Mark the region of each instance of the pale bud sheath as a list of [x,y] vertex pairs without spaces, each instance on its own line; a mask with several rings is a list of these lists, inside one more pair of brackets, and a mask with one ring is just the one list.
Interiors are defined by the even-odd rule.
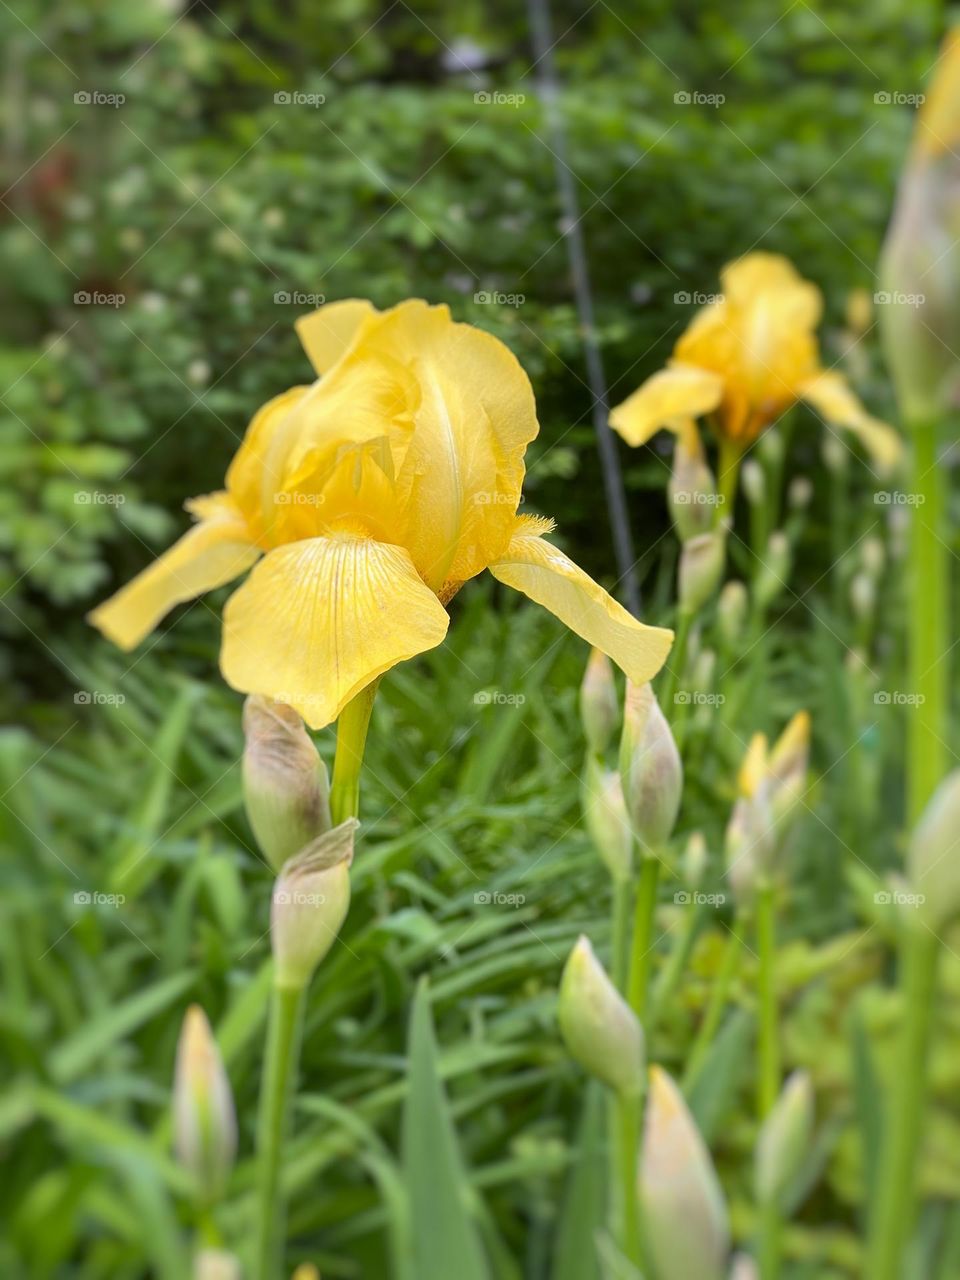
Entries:
[[741,638],[748,614],[749,600],[747,588],[741,580],[733,579],[725,584],[720,593],[717,608],[717,620],[724,642],[728,649],[734,649]]
[[709,1152],[676,1084],[660,1067],[651,1067],[639,1172],[639,1190],[646,1233],[658,1280],[723,1280],[731,1240],[725,1202]]
[[683,770],[680,755],[668,723],[649,684],[636,685],[628,681],[620,750],[620,770],[624,797],[630,822],[636,836],[648,852],[656,852],[665,844],[672,832],[678,815],[683,785]]
[[581,719],[590,752],[599,757],[603,755],[614,735],[619,721],[619,701],[611,662],[605,654],[594,648],[591,652],[580,690],[579,698]]
[[179,1162],[195,1177],[200,1195],[207,1201],[215,1200],[223,1191],[231,1170],[236,1151],[237,1129],[232,1093],[220,1054],[206,1016],[198,1004],[190,1005],[184,1018],[177,1049],[173,1097],[174,1145]]
[[749,458],[742,464],[741,475],[741,484],[748,502],[753,506],[761,505],[766,499],[766,478],[761,464],[753,458]]
[[351,818],[323,835],[285,864],[275,883],[271,912],[271,942],[275,964],[274,983],[279,988],[301,989],[309,982],[316,968],[329,951],[346,916],[350,900],[349,870],[353,855],[354,837],[360,823]]
[[238,1257],[224,1250],[212,1248],[203,1248],[195,1255],[193,1269],[193,1280],[242,1280],[242,1270]]
[[681,551],[678,575],[678,596],[681,609],[695,614],[711,600],[722,578],[725,562],[725,532],[719,528],[709,532],[701,534],[685,542]]
[[582,934],[567,960],[561,980],[558,1011],[561,1032],[570,1055],[589,1073],[623,1096],[635,1096],[642,1091],[645,1056],[643,1032],[637,1017],[616,989],[596,957],[586,936]]
[[330,827],[329,786],[326,768],[296,711],[291,706],[252,694],[245,701],[243,716],[245,743],[243,762],[244,799],[250,824],[262,852],[274,870],[279,870],[287,860]]
[[917,909],[926,925],[936,933],[960,914],[960,768],[948,775],[931,797],[913,833],[908,847],[906,869],[911,891],[923,897]]
[[678,537],[685,542],[709,531],[713,527],[718,499],[713,475],[707,463],[696,427],[692,424],[678,435],[673,457],[673,465],[667,489],[671,515]]
[[814,1118],[813,1084],[808,1072],[800,1070],[790,1076],[773,1108],[765,1120],[758,1137],[754,1161],[754,1185],[757,1202],[761,1205],[774,1205],[784,1209],[784,1195],[798,1176],[810,1148]]
[[615,881],[627,880],[631,874],[633,836],[625,805],[620,776],[617,771],[607,769],[592,755],[586,761],[582,786],[582,804],[585,824],[595,849]]

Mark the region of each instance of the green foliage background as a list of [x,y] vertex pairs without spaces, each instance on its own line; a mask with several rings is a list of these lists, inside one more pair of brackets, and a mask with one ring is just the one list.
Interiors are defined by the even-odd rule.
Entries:
[[[543,431],[530,456],[527,502],[558,519],[566,545],[598,578],[612,584],[612,556],[553,169],[523,7],[508,4],[206,3],[27,0],[0,10],[3,202],[0,206],[0,629],[7,728],[0,739],[4,995],[0,1023],[8,1074],[0,1131],[11,1173],[0,1194],[8,1229],[0,1260],[5,1277],[178,1275],[178,1231],[187,1224],[164,1121],[176,1034],[186,1000],[198,999],[225,1031],[244,1151],[224,1230],[242,1229],[252,1174],[249,1149],[262,1033],[267,883],[242,813],[238,772],[240,699],[216,683],[216,619],[199,603],[129,660],[113,653],[83,625],[82,614],[183,529],[182,499],[216,487],[252,413],[268,397],[310,375],[291,328],[299,308],[277,294],[367,295],[381,306],[419,294],[502,336],[532,375]],[[552,996],[562,960],[578,931],[605,940],[606,886],[576,822],[581,743],[574,707],[584,648],[549,621],[475,583],[458,603],[450,646],[390,676],[378,705],[364,808],[370,820],[346,937],[311,1004],[304,1075],[308,1097],[292,1147],[295,1249],[332,1276],[386,1275],[391,1201],[384,1189],[398,1141],[406,1012],[418,973],[432,972],[434,1009],[461,1142],[484,1202],[483,1234],[504,1275],[546,1276],[582,1089],[555,1036]],[[787,253],[826,292],[828,363],[850,288],[869,289],[913,112],[875,96],[917,93],[933,61],[941,17],[934,3],[555,4],[556,56],[613,403],[659,366],[692,311],[674,295],[715,292],[720,265],[755,246]],[[763,639],[728,736],[693,731],[683,829],[702,827],[716,850],[745,737],[810,705],[825,776],[800,854],[783,981],[797,996],[786,1038],[790,1060],[813,1067],[832,1120],[852,1114],[845,997],[885,963],[883,922],[864,931],[862,909],[839,896],[848,841],[872,867],[895,859],[897,722],[869,725],[841,660],[855,629],[826,572],[836,537],[855,543],[869,478],[858,470],[842,512],[820,461],[821,428],[800,418],[789,467],[814,479],[814,501],[779,629]],[[848,1133],[823,1156],[830,1166],[802,1227],[810,1276],[853,1274],[864,1153]],[[663,497],[665,466],[657,448],[622,456],[649,614],[667,618],[676,555]],[[751,1133],[734,1108],[736,1086],[710,1100],[724,1179],[743,1230]],[[720,944],[708,937],[655,1052],[669,1064],[680,1062]],[[926,1178],[945,1205],[960,1191],[955,1115],[943,1114]],[[884,594],[879,658],[896,670],[903,601],[894,585]],[[78,910],[77,889],[109,892],[125,868],[137,867],[124,909]],[[876,412],[892,412],[871,339],[860,388]],[[490,684],[524,693],[519,712],[478,711],[472,695]],[[526,896],[518,910],[490,912],[473,895],[496,889]],[[857,1015],[882,1036],[890,1013],[878,994]],[[122,691],[123,705],[80,705],[77,690]],[[476,303],[480,290],[524,295],[520,307]],[[76,304],[78,292],[124,295],[118,307]],[[676,102],[677,93],[724,94],[720,107]],[[126,95],[121,107],[74,102],[92,92]],[[325,95],[318,107],[276,101],[276,94]],[[956,1064],[940,1064],[942,1093],[958,1084]],[[491,91],[525,98],[519,105],[476,101]]]

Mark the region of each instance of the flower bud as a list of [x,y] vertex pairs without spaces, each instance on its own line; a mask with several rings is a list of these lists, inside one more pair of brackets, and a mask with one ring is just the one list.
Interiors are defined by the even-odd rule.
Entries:
[[821,449],[821,454],[824,464],[829,471],[837,475],[843,475],[849,467],[850,450],[842,439],[833,432],[827,432],[822,442]]
[[752,900],[760,883],[769,873],[777,846],[773,819],[767,789],[763,786],[751,797],[741,796],[735,803],[725,834],[726,876],[739,903],[746,904]]
[[770,535],[763,561],[755,583],[755,594],[758,605],[762,609],[768,608],[786,586],[790,570],[790,549],[789,542],[785,534],[779,530]]
[[782,432],[775,426],[771,426],[764,431],[757,441],[756,448],[757,454],[770,465],[777,466],[783,461],[785,454],[785,444]]
[[637,685],[628,680],[624,712],[624,722],[620,748],[620,771],[624,798],[633,832],[647,851],[657,851],[663,847],[673,830],[679,809],[683,783],[681,758],[669,726],[649,683]]
[[744,461],[741,470],[741,484],[748,502],[753,506],[758,506],[764,503],[766,496],[766,478],[762,466],[756,459],[749,458]]
[[850,598],[852,610],[855,618],[860,621],[865,622],[872,618],[876,603],[876,588],[873,579],[864,572],[856,573],[850,583]]
[[856,337],[864,336],[871,326],[873,314],[873,304],[870,292],[861,286],[850,290],[847,296],[845,307],[845,320],[847,328]]
[[594,846],[615,881],[625,881],[631,874],[633,837],[626,809],[619,772],[615,770],[608,770],[593,755],[586,760],[582,790],[582,801],[585,824]]
[[243,724],[246,741],[243,758],[244,799],[250,824],[262,852],[274,870],[330,827],[329,788],[326,768],[296,711],[290,706],[259,695],[251,695],[244,701]]
[[580,689],[580,714],[589,750],[596,756],[602,756],[610,742],[619,721],[619,703],[612,666],[608,657],[595,647],[591,652]]
[[292,1280],[321,1280],[320,1274],[316,1267],[311,1263],[302,1263],[296,1269],[292,1276]]
[[242,1274],[240,1262],[236,1256],[224,1250],[212,1248],[203,1248],[194,1257],[193,1280],[241,1280]]
[[709,531],[713,525],[717,498],[714,477],[706,461],[698,432],[695,427],[678,435],[673,457],[673,466],[667,489],[671,515],[678,536],[683,543]]
[[740,638],[746,620],[749,604],[747,588],[742,581],[734,579],[726,583],[720,593],[717,609],[719,627],[724,641],[728,648],[733,649]]
[[757,1202],[761,1205],[777,1204],[782,1210],[784,1194],[798,1175],[808,1152],[813,1129],[814,1105],[812,1081],[808,1072],[799,1069],[789,1077],[779,1097],[763,1123],[757,1141],[754,1160],[754,1185]]
[[760,1274],[756,1262],[748,1254],[738,1253],[732,1259],[729,1280],[760,1280]]
[[880,276],[885,305],[878,309],[883,338],[900,405],[908,421],[939,417],[955,402],[960,380],[960,298],[960,145],[960,33],[954,29],[946,37],[932,82],[917,116],[912,148],[900,179],[894,212],[882,252]]
[[360,823],[351,818],[321,836],[300,853],[286,862],[275,884],[271,914],[271,941],[275,964],[274,981],[278,987],[301,988],[309,982],[317,966],[330,949],[347,913],[350,899],[349,868],[353,857],[354,837]]
[[676,1084],[660,1067],[652,1067],[639,1169],[639,1188],[645,1230],[658,1280],[723,1280],[730,1240],[727,1212],[720,1184],[705,1144]]
[[713,596],[723,575],[725,560],[725,535],[723,529],[716,529],[692,538],[684,543],[681,551],[678,574],[678,596],[681,609],[694,613],[700,610]]
[[571,1056],[586,1070],[622,1095],[629,1096],[639,1093],[642,1088],[645,1052],[643,1032],[637,1017],[616,989],[596,957],[586,936],[581,935],[567,960],[561,980],[558,1011],[561,1032]]
[[206,1016],[198,1004],[193,1004],[186,1011],[177,1047],[173,1095],[173,1117],[174,1145],[179,1162],[194,1176],[199,1193],[209,1202],[218,1198],[226,1185],[236,1152],[237,1132],[235,1112],[231,1090],[221,1057]]
[[698,655],[692,671],[691,678],[694,689],[702,691],[708,691],[712,686],[716,669],[716,654],[714,650],[709,648],[704,648]]
[[864,571],[875,581],[879,579],[884,571],[886,560],[886,554],[883,540],[876,536],[868,536],[862,540],[860,551]]
[[931,930],[938,932],[960,912],[960,770],[954,770],[939,786],[929,801],[913,833],[908,847],[906,868],[911,890],[924,898],[919,907],[922,918]]
[[810,746],[811,720],[808,712],[800,711],[793,716],[772,749],[767,765],[772,814],[780,839],[785,837],[789,825],[796,813],[806,789]]
[[797,475],[792,478],[788,487],[788,504],[793,511],[804,511],[809,506],[813,496],[813,485],[810,479],[804,475]]
[[702,883],[708,860],[708,849],[705,838],[701,831],[694,831],[689,837],[684,851],[682,864],[684,882],[693,890],[697,890]]

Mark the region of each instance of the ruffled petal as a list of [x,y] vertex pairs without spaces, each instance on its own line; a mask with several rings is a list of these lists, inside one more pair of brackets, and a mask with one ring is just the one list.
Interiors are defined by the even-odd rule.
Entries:
[[663,427],[678,431],[685,422],[717,409],[723,396],[723,379],[717,374],[690,364],[674,362],[647,379],[630,397],[610,412],[610,425],[634,448],[645,443]]
[[650,680],[664,664],[673,641],[673,631],[641,624],[559,549],[543,539],[543,522],[521,518],[505,554],[489,566],[497,580],[523,593],[552,612],[570,629],[609,656],[633,682],[640,684]]
[[892,427],[870,415],[850,388],[841,374],[835,371],[821,371],[801,386],[800,395],[812,405],[828,423],[847,429],[857,436],[881,473],[888,473],[897,466],[903,456],[903,445],[900,437]]
[[222,492],[196,499],[186,505],[200,521],[147,568],[112,597],[90,613],[88,620],[123,650],[133,649],[174,606],[230,582],[251,566],[260,554],[242,514],[228,494]]
[[360,299],[347,299],[322,306],[317,310],[296,320],[295,327],[305,352],[318,375],[324,375],[350,348],[363,322],[378,312],[369,301]]
[[308,539],[271,550],[225,606],[221,670],[228,684],[243,692],[260,694],[292,705],[312,728],[318,729],[335,720],[346,703],[370,682],[396,664],[443,642],[449,620],[445,609],[417,574],[406,550],[366,538],[344,535]]

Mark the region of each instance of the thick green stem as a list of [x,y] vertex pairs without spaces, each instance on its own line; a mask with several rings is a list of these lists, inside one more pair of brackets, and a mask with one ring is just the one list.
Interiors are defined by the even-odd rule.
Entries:
[[926,1094],[927,1064],[940,942],[936,936],[919,924],[903,927],[900,957],[900,980],[902,1022],[880,1162],[875,1199],[870,1216],[870,1242],[864,1274],[865,1280],[903,1280],[903,1254],[912,1229],[916,1199],[916,1171]]
[[775,1198],[760,1208],[756,1259],[761,1280],[779,1280],[781,1267],[783,1223],[778,1203]]
[[285,1204],[280,1184],[282,1154],[295,1088],[305,1001],[305,988],[275,987],[272,992],[267,1044],[262,1080],[257,1135],[258,1185],[258,1204],[256,1280],[278,1280],[282,1272],[285,1231]]
[[729,933],[711,993],[707,1008],[687,1060],[687,1064],[682,1083],[684,1094],[688,1093],[700,1071],[716,1035],[728,1001],[730,989],[742,953],[741,940],[737,931],[738,925],[742,923],[738,917]]
[[330,799],[332,820],[335,826],[359,814],[360,775],[367,733],[378,682],[374,680],[345,706],[337,722],[337,743]]
[[911,423],[913,444],[911,492],[914,502],[910,543],[910,574],[911,590],[909,649],[910,692],[917,701],[908,711],[908,820],[911,826],[917,822],[929,798],[948,771],[950,759],[947,737],[951,640],[949,634],[949,579],[950,551],[947,541],[946,518],[948,471],[938,458],[938,422]]
[[660,859],[652,852],[645,852],[642,858],[634,910],[634,924],[631,944],[629,977],[627,989],[628,1001],[642,1023],[645,1015],[653,948],[653,932],[660,867]]
[[780,1089],[778,1007],[775,963],[775,891],[771,884],[763,883],[758,890],[756,909],[756,930],[758,958],[759,1052],[757,1093],[758,1117],[762,1121],[774,1106]]
[[718,506],[717,523],[727,518],[732,524],[734,514],[734,506],[737,492],[740,466],[744,452],[741,444],[721,436],[719,449],[717,482],[719,495],[721,500]]

